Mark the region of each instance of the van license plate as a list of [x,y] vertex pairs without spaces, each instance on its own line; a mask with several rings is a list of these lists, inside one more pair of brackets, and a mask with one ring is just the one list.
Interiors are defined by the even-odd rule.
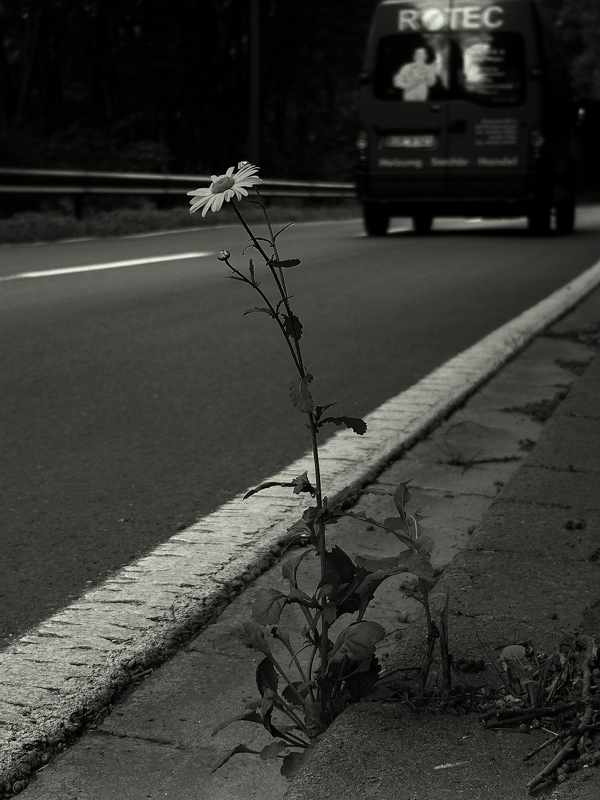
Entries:
[[433,149],[436,145],[436,137],[433,135],[389,135],[383,138],[383,147],[393,149]]

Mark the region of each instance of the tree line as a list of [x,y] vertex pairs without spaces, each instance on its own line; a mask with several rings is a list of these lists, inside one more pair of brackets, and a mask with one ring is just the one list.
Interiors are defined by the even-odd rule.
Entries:
[[[209,173],[222,170],[238,158],[248,158],[250,30],[250,0],[0,0],[0,164],[6,166]],[[368,28],[377,0],[260,0],[260,163],[265,175],[294,178],[351,180],[355,137],[358,83]],[[600,4],[595,0],[540,0],[565,45],[575,99],[600,102]]]

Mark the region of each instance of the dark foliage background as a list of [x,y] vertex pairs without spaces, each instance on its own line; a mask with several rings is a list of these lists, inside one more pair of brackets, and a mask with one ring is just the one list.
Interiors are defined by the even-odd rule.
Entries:
[[[249,78],[249,0],[0,0],[0,166],[211,173],[248,156]],[[260,162],[264,175],[295,178],[351,179],[356,125],[357,84],[369,23],[377,0],[260,0],[261,52]],[[574,97],[589,104],[592,119],[600,106],[600,3],[596,0],[541,0],[564,42],[570,63]]]

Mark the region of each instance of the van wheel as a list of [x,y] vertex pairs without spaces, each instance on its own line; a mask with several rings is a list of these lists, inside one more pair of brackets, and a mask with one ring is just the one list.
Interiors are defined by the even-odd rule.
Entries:
[[431,230],[433,219],[433,215],[425,213],[419,213],[414,215],[412,219],[414,231],[419,235],[427,235]]
[[528,216],[528,228],[529,232],[535,235],[544,235],[550,232],[551,214],[551,209],[546,205],[535,208]]
[[364,224],[366,231],[369,236],[382,236],[386,235],[388,229],[390,218],[390,214],[387,208],[383,205],[371,203],[365,203],[363,207],[363,214]]
[[567,234],[572,232],[574,228],[575,216],[575,199],[573,197],[556,204],[556,229],[559,234]]

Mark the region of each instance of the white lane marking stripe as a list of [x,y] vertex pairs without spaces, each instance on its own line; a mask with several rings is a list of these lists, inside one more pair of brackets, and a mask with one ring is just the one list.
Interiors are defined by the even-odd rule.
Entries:
[[49,270],[24,272],[0,277],[0,281],[4,281],[20,279],[45,277],[75,273],[119,268],[138,265],[196,258],[214,255],[214,251],[202,251],[198,252],[184,253],[124,260],[120,261],[108,262]]
[[[148,555],[118,571],[99,586],[39,625],[0,654],[0,781],[11,774],[29,744],[45,737],[53,739],[70,715],[78,713],[119,680],[122,668],[133,658],[142,664],[164,649],[191,620],[207,619],[226,597],[228,583],[250,570],[279,542],[310,501],[275,488],[244,502],[240,495],[157,547]],[[364,438],[347,431],[337,432],[321,449],[324,485],[330,498],[349,484],[368,483],[376,473],[453,410],[545,328],[600,285],[600,261],[564,287],[433,371],[412,387],[389,400],[365,418],[370,430]],[[310,452],[271,479],[285,481],[311,467]],[[21,713],[31,708],[35,714]]]

